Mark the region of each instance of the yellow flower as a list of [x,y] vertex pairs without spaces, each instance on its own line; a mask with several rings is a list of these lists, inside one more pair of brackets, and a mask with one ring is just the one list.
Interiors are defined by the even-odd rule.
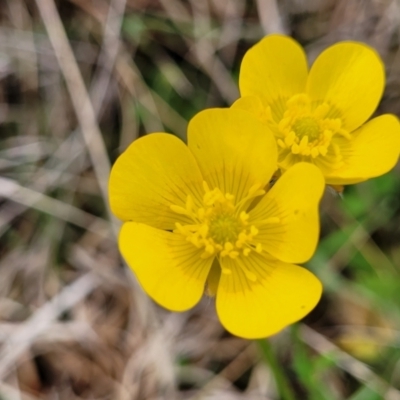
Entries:
[[195,306],[202,297],[206,284],[209,294],[216,294],[216,309],[222,324],[233,334],[247,338],[265,337],[300,319],[312,310],[319,300],[321,293],[321,284],[315,276],[305,269],[293,264],[307,261],[315,250],[319,233],[318,204],[324,188],[324,179],[319,170],[310,164],[300,163],[289,170],[270,188],[269,182],[277,167],[277,147],[272,133],[265,134],[265,126],[246,111],[229,109],[210,109],[199,113],[190,121],[188,129],[188,146],[174,136],[164,133],[155,133],[136,140],[117,160],[112,170],[109,185],[111,209],[124,222],[119,238],[119,246],[122,254],[143,288],[157,303],[172,311],[183,311]]
[[396,116],[385,114],[365,123],[377,107],[383,92],[385,81],[384,67],[377,53],[365,44],[353,42],[341,42],[326,49],[316,60],[308,72],[306,56],[299,44],[289,37],[272,35],[264,38],[247,52],[243,59],[240,72],[239,82],[241,97],[232,107],[250,111],[267,124],[274,133],[278,144],[280,169],[287,170],[290,166],[302,161],[313,163],[320,168],[328,184],[337,185],[353,184],[386,173],[397,163],[400,149],[400,126]]

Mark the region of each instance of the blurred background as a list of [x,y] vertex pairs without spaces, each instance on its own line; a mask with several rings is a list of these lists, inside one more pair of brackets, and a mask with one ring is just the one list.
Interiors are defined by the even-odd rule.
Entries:
[[[274,377],[257,343],[236,338],[224,331],[215,315],[213,299],[205,298],[194,310],[180,314],[164,311],[147,298],[121,260],[116,243],[118,224],[109,214],[107,203],[107,183],[110,166],[121,152],[137,137],[155,131],[170,131],[184,140],[188,120],[203,108],[229,105],[238,97],[237,80],[241,59],[248,48],[269,32],[287,33],[304,45],[311,62],[327,45],[349,39],[367,42],[379,52],[386,64],[387,86],[377,114],[389,112],[400,116],[400,0],[186,0],[0,0],[0,400],[147,399],[233,399],[280,399]],[[319,305],[305,320],[270,339],[272,349],[289,382],[295,399],[400,400],[400,168],[384,176],[346,189],[342,197],[328,190],[321,206],[322,230],[320,246],[308,265],[324,283],[324,295]]]

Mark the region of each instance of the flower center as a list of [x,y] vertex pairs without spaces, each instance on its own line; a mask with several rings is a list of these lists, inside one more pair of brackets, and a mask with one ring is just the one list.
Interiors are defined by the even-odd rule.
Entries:
[[[184,215],[193,222],[185,225],[177,223],[174,233],[183,235],[186,240],[202,251],[201,258],[216,256],[220,258],[227,257],[235,259],[241,256],[247,257],[252,251],[259,253],[263,252],[262,244],[256,239],[259,232],[255,224],[249,224],[249,214],[245,212],[254,199],[265,194],[260,185],[254,185],[249,190],[247,196],[237,202],[232,194],[223,192],[217,188],[210,190],[206,182],[203,182],[204,196],[200,204],[195,204],[191,196],[187,195],[187,200],[184,207],[172,204],[170,209],[178,214]],[[253,282],[257,280],[256,274],[246,268],[246,263],[236,263],[242,270],[247,278]],[[257,221],[258,226],[280,223],[280,219],[276,217],[271,217],[264,220]],[[225,274],[232,274],[231,270],[221,264],[221,272]]]
[[328,118],[327,115],[332,108],[326,103],[321,103],[315,106],[306,94],[299,94],[290,98],[286,104],[286,109],[281,120],[278,122],[277,141],[280,148],[284,150],[284,157],[290,154],[294,155],[298,157],[314,159],[321,156],[323,157],[328,156],[335,167],[340,167],[342,158],[340,154],[339,146],[334,143],[333,136],[338,135],[351,140],[350,134],[342,128],[342,120],[339,118]]
[[184,235],[188,241],[198,248],[203,250],[202,257],[205,258],[215,255],[219,257],[224,257],[228,256],[234,259],[241,255],[247,256],[251,251],[262,252],[262,245],[254,238],[258,235],[258,230],[255,226],[248,223],[249,214],[244,211],[249,205],[253,199],[266,193],[260,187],[260,185],[256,185],[249,189],[248,195],[239,202],[235,203],[233,194],[228,193],[224,193],[218,188],[211,190],[204,181],[203,185],[205,193],[202,200],[202,204],[196,206],[193,201],[192,197],[188,195],[185,207],[175,205],[171,205],[171,209],[178,214],[185,215],[191,219],[194,223],[185,225],[177,223],[174,232]]
[[227,242],[232,242],[234,243],[237,239],[242,227],[235,215],[230,213],[225,214],[221,213],[223,214],[218,214],[213,218],[210,219],[209,230],[209,235],[214,241],[219,244],[224,244]]
[[313,118],[309,116],[297,119],[293,124],[292,128],[296,135],[300,138],[305,137],[303,136],[308,136],[309,140],[314,140],[318,138],[320,134],[320,127],[317,121]]

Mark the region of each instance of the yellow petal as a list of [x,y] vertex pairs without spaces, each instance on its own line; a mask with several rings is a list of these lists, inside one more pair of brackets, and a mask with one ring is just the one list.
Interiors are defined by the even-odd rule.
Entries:
[[[252,251],[249,256],[233,260],[228,257],[222,259],[223,267],[232,270],[231,274],[222,273],[216,299],[217,312],[223,326],[229,331],[235,335],[249,339],[262,338],[275,334],[288,325],[301,319],[313,309],[321,297],[322,286],[319,280],[309,271],[301,267],[266,258]],[[256,273],[257,279],[254,283],[247,279],[243,271],[243,266],[245,262],[244,267]]]
[[157,228],[170,230],[175,228],[175,222],[187,223],[191,222],[186,217],[171,211],[170,206],[172,204],[184,207],[187,200],[187,195],[191,195],[194,201],[201,201],[203,179],[193,156],[185,144],[177,138],[171,135],[163,133],[154,133],[139,139],[132,143],[128,148],[117,160],[112,169],[109,183],[110,203],[113,213],[123,221],[131,220],[147,224]]
[[[249,224],[254,224],[259,230],[259,234],[255,237],[255,241],[260,242],[264,250],[281,261],[293,263],[301,263],[307,261],[314,253],[319,238],[319,218],[318,205],[324,190],[325,184],[324,179],[318,168],[311,164],[305,163],[298,163],[287,170],[271,189],[250,213]],[[274,218],[278,218],[279,222],[270,223]],[[261,221],[267,221],[264,225]]]
[[244,96],[246,97],[241,97],[233,103],[231,107],[234,108],[243,110],[248,111],[257,115],[261,117],[262,112],[263,113],[264,109],[262,101],[261,101],[260,97],[254,96]]
[[146,293],[161,306],[173,311],[184,311],[193,307],[201,299],[208,274],[212,264],[213,258],[202,259],[200,256],[202,252],[184,239],[181,235],[156,229],[146,225],[133,222],[126,222],[122,227],[119,238],[119,248],[125,260],[134,273]]
[[266,123],[272,122],[272,117],[271,112],[269,107],[264,105],[259,97],[253,96],[246,96],[238,99],[232,104],[231,108],[243,110],[249,112],[263,122]]
[[218,188],[224,192],[233,194],[238,202],[247,195],[250,188],[257,184],[263,187],[267,184],[277,168],[277,149],[274,136],[263,123],[246,111],[232,109],[210,109],[200,112],[190,121],[188,129],[188,145],[195,157],[203,175],[211,189]]
[[333,171],[328,175],[326,175],[326,181],[328,184],[339,185],[354,184],[375,177],[382,175],[392,169],[398,161],[400,149],[400,125],[398,120],[394,115],[386,114],[373,119],[354,132],[352,133],[353,139],[347,140],[343,138],[337,139],[336,142],[340,148],[344,164],[339,170]]
[[351,131],[357,128],[369,118],[377,107],[382,95],[385,83],[385,77],[384,66],[378,54],[370,47],[362,43],[348,42],[342,42],[327,48],[316,60],[311,69],[307,84],[307,91],[313,101],[324,101],[331,105],[335,111],[331,116],[343,118],[344,128]]
[[277,112],[280,117],[282,114],[287,100],[295,94],[304,92],[306,84],[308,70],[306,56],[301,46],[295,41],[289,37],[278,35],[269,35],[248,50],[243,59],[240,70],[239,80],[239,84],[241,96],[247,96],[252,95],[259,96],[267,104],[271,106],[273,112]]

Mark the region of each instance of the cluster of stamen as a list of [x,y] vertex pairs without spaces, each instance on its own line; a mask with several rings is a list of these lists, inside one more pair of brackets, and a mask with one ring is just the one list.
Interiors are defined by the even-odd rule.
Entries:
[[340,162],[340,154],[339,147],[332,141],[333,135],[339,135],[347,139],[351,138],[350,134],[342,127],[342,120],[339,118],[328,118],[331,107],[326,103],[321,103],[315,106],[311,102],[309,98],[306,94],[299,94],[290,98],[286,104],[286,110],[283,115],[282,119],[278,122],[278,144],[282,149],[286,149],[293,154],[314,159],[321,155],[326,157],[329,147],[332,146],[333,152],[336,156],[338,162]]
[[[236,204],[233,194],[223,192],[217,188],[211,190],[204,181],[203,186],[205,192],[202,200],[202,204],[195,206],[192,196],[188,195],[185,207],[175,205],[171,205],[171,209],[177,213],[189,217],[193,222],[192,224],[184,225],[177,223],[174,232],[181,234],[191,243],[196,247],[203,250],[202,257],[206,258],[217,255],[220,257],[228,257],[235,259],[241,255],[248,256],[251,251],[260,253],[263,251],[262,246],[256,239],[259,232],[255,225],[249,224],[249,214],[244,210],[253,199],[266,193],[258,184],[249,189],[248,195]],[[223,270],[222,272],[231,273]]]

